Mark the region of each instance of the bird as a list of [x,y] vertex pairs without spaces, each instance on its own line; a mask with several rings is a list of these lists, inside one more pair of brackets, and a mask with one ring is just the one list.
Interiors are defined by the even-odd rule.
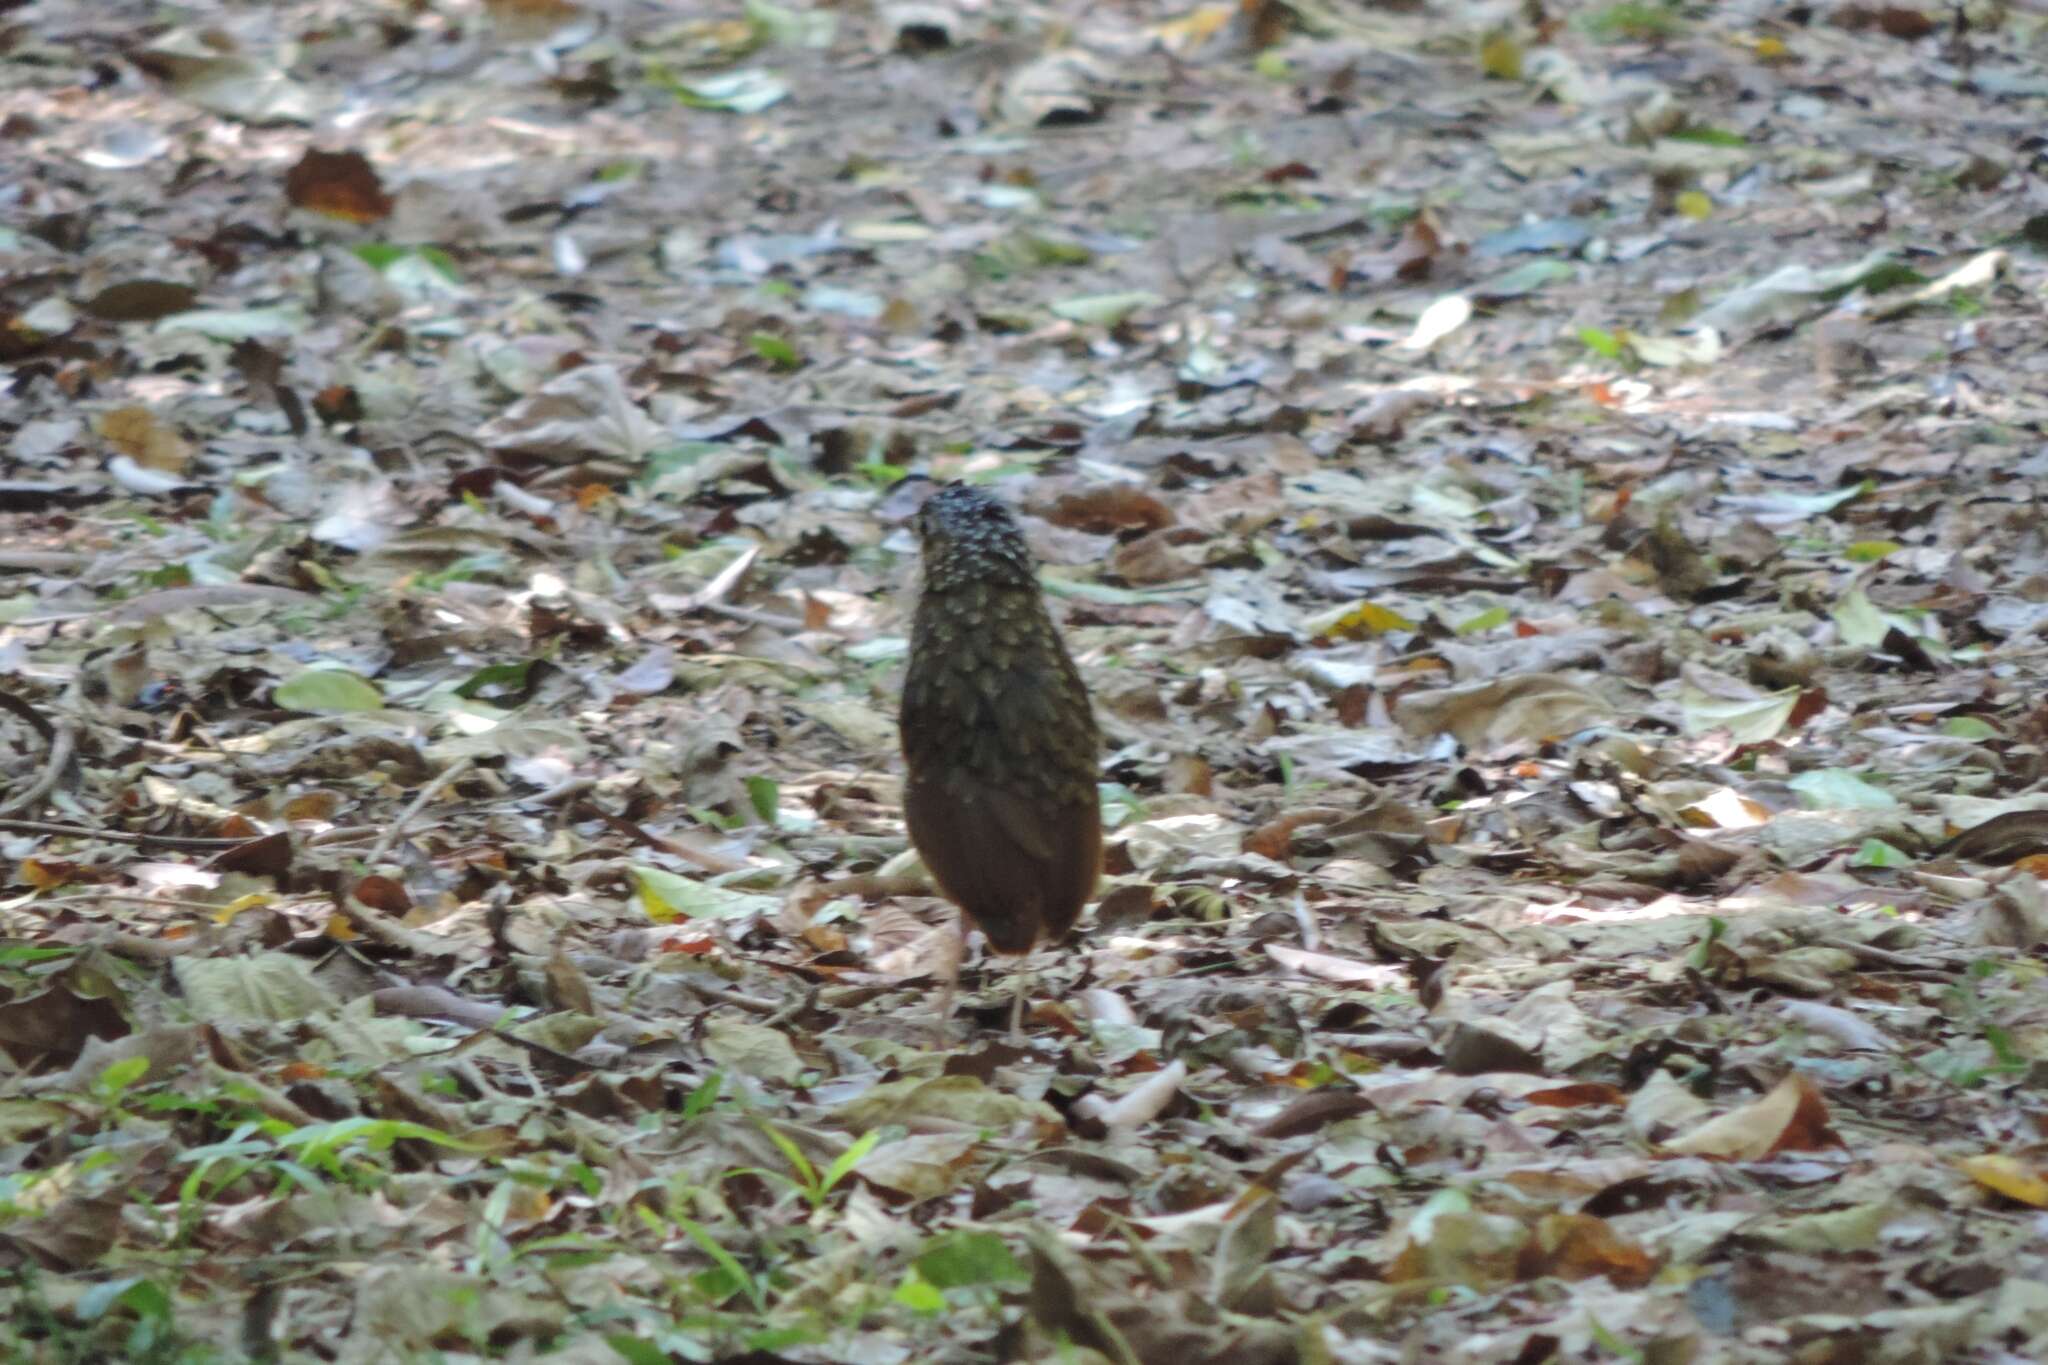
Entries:
[[[1094,892],[1100,873],[1102,834],[1098,788],[1101,741],[1087,689],[1046,607],[1032,554],[1010,508],[980,487],[953,481],[927,497],[915,516],[921,551],[921,582],[898,721],[905,767],[904,812],[910,840],[940,891],[958,907],[962,949],[970,920],[996,954],[1015,956],[1066,937]],[[1016,974],[1009,1037],[1020,1041],[1026,977]],[[956,957],[940,1010],[939,1029],[946,1029],[957,970]]]

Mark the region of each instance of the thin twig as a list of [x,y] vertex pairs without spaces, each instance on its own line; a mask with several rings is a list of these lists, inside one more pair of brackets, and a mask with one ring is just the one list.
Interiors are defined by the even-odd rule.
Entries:
[[27,786],[0,804],[0,814],[20,809],[38,808],[70,765],[75,751],[76,731],[67,720],[59,719],[54,724],[54,734],[51,738],[45,762],[35,779]]
[[749,1012],[773,1017],[782,1007],[775,1002],[751,996],[725,988],[710,985],[683,974],[677,978],[681,985],[701,998],[714,1003],[730,1005]]
[[354,931],[382,946],[418,957],[430,958],[447,957],[456,951],[455,941],[428,935],[381,916],[352,894],[341,897],[336,909]]
[[316,833],[307,840],[307,847],[326,847],[372,839],[383,833],[379,826],[336,826]]
[[717,601],[698,603],[695,609],[706,611],[743,622],[792,633],[799,633],[806,629],[804,622],[796,618],[770,612]]
[[658,835],[623,817],[610,812],[593,799],[581,801],[573,813],[578,818],[593,818],[601,821],[614,830],[649,846],[682,858],[716,875],[740,872],[750,864],[698,847],[683,839]]
[[0,832],[54,835],[105,840],[117,843],[195,850],[217,850],[238,847],[264,835],[236,838],[170,835],[114,830],[74,824],[0,817]]
[[91,945],[119,956],[149,962],[162,962],[177,957],[208,952],[214,946],[215,936],[209,933],[195,934],[176,939],[156,939],[121,931],[110,931],[91,940]]
[[765,1018],[764,1024],[769,1027],[780,1027],[816,1006],[821,988],[813,983],[796,999]]
[[[164,896],[143,892],[107,891],[92,887],[84,894],[65,897],[55,897],[40,903],[55,906],[63,906],[106,901],[146,905],[216,914],[226,908],[226,902],[208,902],[195,899]],[[309,908],[317,908],[326,902],[301,900],[300,904]],[[287,902],[269,902],[263,908],[281,909]]]
[[595,789],[597,784],[596,778],[588,775],[578,775],[569,778],[541,792],[522,798],[524,804],[537,806],[556,805],[574,799],[582,798]]
[[470,770],[475,764],[474,757],[466,757],[451,765],[425,784],[410,804],[385,830],[363,859],[365,866],[373,868],[395,847],[405,828],[438,793]]
[[[351,893],[340,899],[338,910],[357,931],[385,946],[421,956],[444,956],[452,951],[452,943],[435,939],[381,917]],[[363,859],[364,867],[374,869],[396,845],[406,828],[435,796],[475,766],[474,757],[466,757],[452,764],[424,785],[414,799],[382,833]]]

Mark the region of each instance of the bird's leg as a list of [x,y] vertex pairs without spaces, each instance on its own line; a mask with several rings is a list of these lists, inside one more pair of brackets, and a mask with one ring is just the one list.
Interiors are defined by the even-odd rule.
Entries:
[[1008,1040],[1014,1045],[1020,1045],[1026,1040],[1021,1026],[1029,981],[1029,976],[1021,961],[1012,971],[1013,987],[1013,997]]
[[934,1044],[942,1047],[951,1041],[950,1022],[962,964],[965,956],[968,930],[965,914],[956,908],[954,916],[955,933],[941,950],[944,954],[941,966],[942,993],[934,1025],[935,1033]]

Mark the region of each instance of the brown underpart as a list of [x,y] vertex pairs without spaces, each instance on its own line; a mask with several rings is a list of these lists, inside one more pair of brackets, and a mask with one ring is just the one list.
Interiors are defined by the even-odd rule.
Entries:
[[912,841],[941,890],[960,907],[998,953],[1018,954],[1068,933],[1095,888],[1100,865],[1101,830],[1097,790],[1100,740],[1085,687],[1045,606],[1032,556],[1009,509],[979,489],[955,483],[932,495],[918,515],[924,571],[900,719],[906,765],[905,814]]

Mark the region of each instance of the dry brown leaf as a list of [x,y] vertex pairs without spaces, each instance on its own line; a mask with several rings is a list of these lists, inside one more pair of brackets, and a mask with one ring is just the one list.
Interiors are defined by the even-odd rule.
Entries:
[[1820,1151],[1844,1146],[1830,1126],[1826,1105],[1817,1085],[1803,1074],[1796,1071],[1788,1073],[1769,1093],[1754,1102],[1711,1120],[1683,1136],[1662,1143],[1665,1151],[1735,1160],[1760,1160],[1789,1151]]

